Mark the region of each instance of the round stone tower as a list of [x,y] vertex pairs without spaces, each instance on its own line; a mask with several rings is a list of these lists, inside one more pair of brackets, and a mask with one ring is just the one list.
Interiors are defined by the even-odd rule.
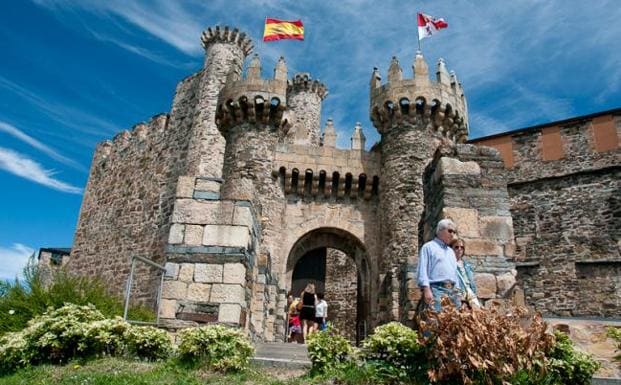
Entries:
[[227,81],[232,81],[241,79],[242,67],[245,59],[252,51],[252,42],[244,33],[226,26],[222,27],[217,26],[205,30],[201,37],[202,44],[206,52],[197,95],[197,101],[191,137],[189,142],[187,175],[215,177],[221,177],[225,144],[224,138],[219,133],[215,123],[216,107],[219,93]]
[[[217,109],[216,122],[220,131],[226,140],[223,173],[224,182],[221,191],[222,199],[245,200],[252,201],[257,209],[261,207],[263,197],[270,198],[274,193],[283,194],[272,180],[272,163],[273,151],[277,143],[283,140],[289,126],[283,114],[286,109],[286,68],[282,57],[277,65],[274,79],[262,79],[260,58],[255,55],[247,69],[246,80],[229,81],[221,91]],[[266,189],[274,189],[274,191],[262,191]]]
[[317,80],[312,80],[308,73],[298,73],[290,80],[287,92],[288,94],[288,108],[292,113],[293,118],[292,127],[293,143],[302,145],[319,146],[321,137],[320,130],[321,106],[323,99],[327,96],[328,92],[326,86]]
[[438,146],[444,142],[464,142],[467,138],[467,108],[463,91],[454,74],[450,76],[442,59],[438,61],[436,81],[429,80],[428,66],[419,51],[413,64],[414,79],[404,79],[398,60],[394,56],[388,71],[388,82],[383,86],[377,69],[372,73],[370,96],[370,118],[381,135],[381,151],[382,157],[380,187],[380,212],[382,255],[381,268],[391,279],[387,284],[390,318],[397,319],[402,317],[401,311],[404,300],[401,279],[406,271],[413,270],[418,258],[419,242],[422,237],[419,229],[424,209],[423,173]]

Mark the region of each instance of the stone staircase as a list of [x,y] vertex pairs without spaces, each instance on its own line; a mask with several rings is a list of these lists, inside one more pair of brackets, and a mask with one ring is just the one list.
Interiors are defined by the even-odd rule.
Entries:
[[254,363],[265,366],[295,369],[303,369],[312,367],[308,355],[306,345],[294,343],[255,343],[256,353],[253,359]]

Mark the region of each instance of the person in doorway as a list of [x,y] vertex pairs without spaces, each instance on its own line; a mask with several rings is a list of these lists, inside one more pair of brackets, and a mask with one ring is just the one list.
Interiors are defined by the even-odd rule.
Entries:
[[458,309],[461,307],[459,293],[456,287],[457,283],[457,267],[456,258],[453,249],[449,246],[457,235],[456,225],[451,219],[443,219],[438,222],[436,229],[436,237],[422,246],[419,257],[417,280],[422,292],[422,299],[427,307],[431,307],[437,312],[441,311],[441,298],[448,297]]
[[463,259],[465,252],[465,241],[462,239],[456,239],[450,244],[456,256],[457,270],[458,285],[462,302],[468,305],[471,309],[480,308],[481,304],[476,295],[477,291],[476,284],[474,280],[473,268],[472,265]]
[[293,342],[302,343],[302,331],[299,311],[298,310],[298,306],[301,302],[301,298],[293,297],[293,293],[289,292],[288,301],[288,318],[287,322],[288,332],[288,342]]
[[300,295],[302,302],[302,308],[300,312],[300,318],[302,322],[302,329],[304,341],[305,343],[307,335],[313,331],[313,327],[315,319],[315,303],[316,305],[315,285],[312,283],[308,283],[303,291]]
[[322,331],[327,329],[327,315],[328,305],[324,298],[324,293],[317,293],[317,303],[315,309],[315,316],[314,331]]

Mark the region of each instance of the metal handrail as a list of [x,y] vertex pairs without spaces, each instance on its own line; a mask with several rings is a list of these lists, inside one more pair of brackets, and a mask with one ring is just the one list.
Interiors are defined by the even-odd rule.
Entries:
[[[139,256],[131,256],[131,265],[130,274],[127,283],[125,300],[124,311],[123,319],[129,322],[139,324],[154,324],[151,322],[140,321],[134,320],[127,320],[129,304],[131,289],[133,282],[133,278],[136,262],[138,260],[149,265],[158,269],[162,272],[165,272],[166,268],[146,258]],[[162,291],[163,282],[165,274],[161,273],[160,285],[157,296],[156,320],[155,325],[159,326],[160,311],[160,307]]]

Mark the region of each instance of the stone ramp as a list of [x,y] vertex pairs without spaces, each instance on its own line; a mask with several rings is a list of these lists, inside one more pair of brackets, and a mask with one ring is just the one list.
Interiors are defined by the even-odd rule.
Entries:
[[272,367],[292,368],[299,369],[312,367],[308,355],[306,345],[294,343],[255,343],[256,354],[252,360],[255,364]]

